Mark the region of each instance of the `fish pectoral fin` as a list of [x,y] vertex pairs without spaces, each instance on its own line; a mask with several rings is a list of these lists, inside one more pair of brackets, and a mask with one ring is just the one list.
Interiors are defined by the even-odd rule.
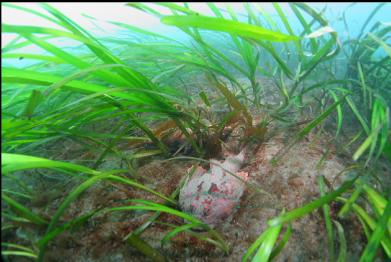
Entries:
[[247,181],[249,177],[248,172],[240,171],[238,172],[236,172],[235,175],[241,178],[246,181]]

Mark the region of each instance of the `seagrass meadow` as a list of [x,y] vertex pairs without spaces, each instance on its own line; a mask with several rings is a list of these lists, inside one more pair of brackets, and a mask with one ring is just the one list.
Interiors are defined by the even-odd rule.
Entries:
[[[91,3],[91,14],[83,13],[83,19],[94,26],[89,28],[54,3],[2,3],[2,17],[19,15],[15,23],[2,19],[2,40],[1,59],[1,132],[2,136],[1,175],[1,253],[3,261],[344,261],[391,261],[391,143],[390,120],[391,88],[391,3],[347,3],[335,5],[304,3],[111,3],[121,6],[121,14],[132,13],[126,22],[98,17],[92,11],[104,7],[97,3]],[[24,15],[41,19],[40,25],[23,19]],[[150,27],[136,24],[149,19],[157,23]]]

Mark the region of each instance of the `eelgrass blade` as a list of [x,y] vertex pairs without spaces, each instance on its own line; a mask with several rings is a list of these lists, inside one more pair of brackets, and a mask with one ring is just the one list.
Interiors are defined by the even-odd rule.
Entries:
[[[83,42],[84,43],[94,44],[92,41],[84,37],[76,35],[66,31],[46,27],[34,26],[20,25],[16,25],[2,24],[1,28],[3,32],[11,33],[15,33],[19,34],[25,38],[33,34],[41,34],[54,36],[59,37],[65,37],[79,41]],[[46,43],[47,38],[36,38],[40,41],[36,41],[39,42]]]
[[44,235],[38,242],[38,246],[46,246],[48,242],[57,236],[70,228],[75,227],[85,222],[91,217],[100,211],[100,209],[98,209],[76,218],[75,218],[61,226],[57,226],[51,231]]
[[57,223],[60,217],[68,206],[83,192],[93,185],[94,184],[99,181],[110,176],[110,173],[102,173],[104,174],[99,174],[88,179],[77,187],[71,192],[68,195],[57,209],[48,227],[46,232],[49,233],[53,230]]
[[[307,23],[307,22],[298,9],[294,4],[295,3],[289,3],[290,6],[292,10],[295,14],[298,19],[302,25],[304,30],[302,34],[310,34],[311,32],[311,23]],[[310,39],[311,47],[312,54],[315,54],[318,50],[318,45],[315,39]],[[299,57],[303,57],[303,51],[301,45],[297,44],[297,48]],[[313,18],[314,19],[313,21],[317,20],[314,18]],[[287,27],[287,25],[283,24]]]
[[[41,158],[29,156],[25,155],[15,154],[2,153],[2,158],[3,162],[2,169],[2,173],[7,173],[22,170],[36,168],[59,168],[73,171],[80,172],[92,175],[102,175],[102,173],[84,166],[69,163]],[[145,186],[130,179],[114,175],[114,173],[126,172],[128,170],[111,170],[109,175],[105,177],[106,179],[130,185],[149,192],[157,196],[170,202],[171,203],[175,203],[175,202],[161,194]]]
[[[356,191],[354,191],[338,213],[338,217],[343,218],[344,218],[351,208],[352,206],[360,195],[363,189],[363,183],[358,183],[358,187],[357,185],[355,190]],[[357,181],[359,181],[358,179]]]
[[340,223],[338,221],[334,220],[333,221],[337,229],[339,241],[339,252],[338,257],[336,261],[339,262],[343,262],[347,261],[347,243],[345,237],[344,230]]
[[20,36],[19,36],[15,38],[5,45],[5,46],[1,48],[1,57],[3,57],[6,53],[14,48],[17,42],[21,39],[23,38]]
[[336,190],[331,192],[326,195],[303,206],[281,215],[278,217],[268,221],[268,226],[274,226],[285,223],[290,222],[298,218],[310,213],[314,210],[334,200],[335,199],[347,190],[352,187],[352,186],[357,178],[356,176],[354,179],[345,182]]
[[4,193],[2,191],[2,200],[9,205],[11,209],[13,209],[15,213],[24,218],[27,219],[33,223],[39,225],[46,225],[48,222],[28,209],[28,208],[11,198]]
[[168,25],[174,25],[180,27],[194,27],[202,29],[225,32],[247,38],[258,40],[264,40],[280,42],[287,41],[298,40],[299,38],[295,36],[291,35],[287,35],[280,33],[274,32],[270,30],[265,29],[261,27],[248,24],[225,19],[221,18],[217,18],[198,15],[190,15],[186,16],[166,16],[161,19],[161,22]]
[[1,153],[2,161],[2,173],[8,173],[16,171],[29,169],[36,168],[52,168],[57,167],[75,171],[80,172],[91,174],[97,174],[97,172],[93,170],[86,167],[70,163],[63,162],[57,161],[25,155],[17,154]]
[[26,257],[37,258],[37,255],[35,253],[24,251],[20,251],[16,250],[12,251],[10,250],[6,250],[8,251],[1,251],[1,255],[4,256],[22,256]]
[[45,19],[53,23],[57,24],[61,26],[61,24],[58,20],[54,19],[53,18],[35,10],[22,6],[17,5],[9,3],[2,3],[2,7],[3,6],[7,7],[12,8],[23,11],[33,14],[37,16]]
[[[149,35],[157,38],[161,38],[172,42],[177,42],[175,39],[168,37],[164,35],[158,34],[154,32],[149,31],[139,28],[135,26],[123,23],[111,21],[108,21],[111,23],[118,26],[144,35]],[[178,43],[180,43],[179,41]]]
[[332,111],[336,108],[343,102],[346,97],[346,95],[344,95],[344,96],[334,103],[329,107],[318,117],[312,121],[304,128],[299,132],[297,136],[297,140],[301,140],[306,135],[316,126],[320,123],[331,114]]
[[171,204],[175,204],[177,203],[173,200],[167,197],[162,194],[158,193],[157,191],[153,190],[148,187],[143,185],[143,184],[136,182],[130,179],[119,176],[113,175],[111,175],[107,177],[107,179],[129,185],[151,193],[157,196],[162,199],[166,200],[167,201]]
[[173,237],[179,233],[190,229],[196,227],[198,227],[202,224],[193,223],[189,223],[191,224],[187,224],[180,226],[176,227],[171,231],[166,234],[161,241],[161,245],[162,247]]
[[135,248],[153,261],[156,262],[163,262],[167,261],[165,257],[156,249],[151,246],[145,241],[137,235],[133,234],[128,237],[126,241],[133,247]]
[[369,23],[375,15],[386,3],[380,3],[379,5],[374,8],[367,18],[365,22],[364,22],[359,34],[357,38],[358,39],[360,39],[364,33],[365,29],[368,25]]
[[365,110],[367,107],[371,105],[367,105],[368,97],[370,95],[369,92],[364,75],[361,64],[359,61],[357,64],[357,68],[359,73],[360,83],[361,81],[362,93],[363,91],[362,96]]
[[391,140],[389,139],[385,144],[383,151],[383,154],[390,163],[391,161]]
[[[50,85],[61,86],[65,89],[82,93],[103,93],[106,91],[111,93],[111,95],[117,97],[126,99],[132,102],[144,104],[153,104],[159,108],[162,108],[161,104],[156,104],[164,101],[160,98],[161,101],[153,99],[159,99],[157,96],[152,96],[148,93],[148,89],[144,92],[140,92],[141,89],[135,90],[133,94],[124,91],[120,92],[110,92],[110,89],[102,85],[93,84],[84,82],[85,81],[73,80],[68,82],[69,79],[65,80],[61,77],[46,73],[42,73],[19,69],[9,68],[2,68],[2,81],[8,83],[26,83],[42,85]],[[81,75],[87,71],[82,71]],[[76,76],[71,77],[78,77],[77,73]]]
[[46,61],[58,64],[64,63],[65,62],[61,59],[54,56],[40,55],[36,54],[22,53],[6,53],[1,55],[3,59],[8,58],[16,58],[21,59],[19,58],[28,59],[33,59],[37,60]]
[[250,257],[254,254],[257,249],[263,242],[266,238],[272,229],[272,227],[269,227],[259,236],[247,250],[245,254],[243,256],[241,261],[244,262],[248,261]]
[[[63,36],[75,39],[84,43],[103,61],[107,63],[122,63],[119,59],[112,55],[109,50],[104,47],[91,35],[75,23],[66,17],[60,12],[47,4],[43,4],[43,7],[49,11],[61,21],[61,25],[72,31],[73,34],[63,31],[54,29],[34,27],[2,25],[2,29],[11,32],[15,32],[23,35],[24,37],[57,56],[57,57],[61,57],[66,61],[80,68],[85,68],[88,64],[81,60],[46,42],[33,36],[31,33],[45,33],[54,34],[58,36]],[[139,73],[131,69],[124,70],[119,67],[118,72],[122,77],[122,79],[103,72],[96,73],[107,79],[114,81],[124,81],[123,84],[129,83],[133,86],[153,87],[149,80]]]
[[295,138],[287,147],[282,149],[280,153],[279,153],[274,157],[272,161],[277,162],[282,158],[284,154],[285,154],[299,141],[303,139],[306,135],[310,133],[312,129],[313,129],[323,121],[332,113],[334,109],[344,101],[347,96],[348,95],[344,95],[344,96],[330,106],[321,114],[316,118],[309,123],[309,124],[299,131]]
[[[19,49],[33,44],[31,41],[27,40],[25,40],[25,41],[13,44],[8,46],[8,44],[6,47],[2,48],[2,56],[4,55],[8,55],[12,56],[12,53],[6,53],[10,51]],[[48,35],[49,36],[38,37],[42,40],[45,40],[59,38],[56,36]],[[52,62],[60,61],[62,62],[64,61],[56,57],[52,57],[54,58],[42,59],[45,60],[53,60]],[[18,39],[18,41],[23,38],[21,35],[14,39]],[[36,55],[32,54],[27,54],[30,56],[37,57]],[[38,55],[40,57],[48,57],[50,56],[46,56]],[[12,40],[10,43],[11,44]]]
[[[367,237],[367,239],[370,239],[371,234],[370,230],[374,231],[377,227],[377,224],[375,220],[360,206],[356,204],[353,204],[352,207],[355,213],[359,219],[363,227]],[[381,244],[383,248],[388,257],[391,257],[391,238],[387,235],[389,234],[385,234],[380,241]],[[337,197],[337,200],[343,203],[346,203],[346,199],[341,197]]]
[[[383,213],[388,201],[380,194],[373,188],[368,185],[364,183],[362,183],[362,185],[363,189],[368,197],[368,199],[372,206],[377,217],[380,217],[382,213]],[[389,219],[387,223],[388,232],[391,237],[391,219]]]
[[[378,222],[375,229],[374,230],[362,255],[360,258],[360,262],[368,262],[373,261],[376,254],[376,252],[381,241],[383,237],[388,235],[385,235],[386,230],[388,221],[390,220],[391,214],[391,201],[388,201],[383,213]],[[388,254],[388,257],[391,258],[391,254]]]
[[160,17],[164,16],[162,14],[158,12],[146,5],[141,3],[128,3],[127,6],[130,6],[134,8],[145,12],[150,13],[160,18]]
[[272,3],[273,6],[284,25],[287,30],[288,31],[290,35],[294,35],[294,33],[290,24],[288,21],[288,20],[281,7],[278,3]]
[[[383,98],[377,95],[373,104],[371,120],[371,129],[376,130],[380,129],[378,137],[376,136],[371,145],[368,159],[366,163],[368,163],[370,158],[374,154],[376,146],[378,145],[378,151],[374,159],[377,160],[381,154],[387,141],[389,136],[388,132],[389,122],[389,108]],[[379,140],[379,143],[376,142]]]
[[[334,261],[334,241],[333,228],[330,215],[330,208],[326,203],[323,207],[323,211],[326,228],[328,241],[329,251],[329,259],[330,261]],[[324,176],[318,176],[317,181],[318,181],[321,198],[322,197],[324,196],[326,192],[325,187]]]
[[182,218],[192,223],[206,225],[205,223],[194,217],[185,213],[169,207],[149,201],[141,199],[134,199],[130,200],[127,200],[127,202],[131,202],[135,203],[144,204],[144,205],[129,206],[125,206],[113,207],[107,209],[106,211],[119,211],[134,210],[138,209],[143,210],[152,210],[159,211],[174,215]]
[[99,70],[105,69],[119,67],[126,67],[125,65],[117,64],[103,64],[105,65],[100,65],[89,67],[85,69],[79,71],[69,76],[68,76],[57,82],[52,84],[44,93],[48,94],[54,90],[66,85],[67,83],[90,74],[96,71],[101,71]]
[[211,104],[207,96],[204,91],[201,91],[199,94],[200,97],[205,104],[206,105],[209,107],[211,106]]
[[34,251],[32,249],[28,248],[27,247],[12,243],[2,242],[1,241],[1,246],[4,247],[16,248],[17,249],[29,252],[34,253]]
[[[335,137],[336,136],[337,138],[340,132],[342,127],[343,115],[342,108],[340,104],[336,107],[337,113],[337,129]],[[329,90],[329,91],[333,98],[335,102],[338,102],[338,97],[334,91],[333,90]]]
[[[86,38],[94,43],[86,42],[87,47],[98,57],[104,62],[108,64],[124,64],[121,60],[114,55],[86,30],[70,19],[61,13],[60,11],[45,3],[42,3],[42,6],[54,16],[58,18],[63,23],[65,27],[72,31],[75,35],[81,38]],[[128,68],[119,68],[116,70],[123,80],[124,80],[133,87],[157,88],[151,83],[151,81],[140,73],[132,69]]]
[[[274,60],[278,63],[279,67],[276,67],[275,70],[276,71],[281,69],[286,75],[288,78],[292,79],[293,75],[293,74],[288,65],[285,58],[278,55],[278,54],[272,43],[259,40],[255,42],[258,44],[268,51],[270,55],[274,58]],[[274,75],[274,74],[275,73],[271,74]]]
[[[273,6],[284,25],[286,29],[290,35],[294,35],[294,33],[290,24],[288,21],[287,17],[281,7],[278,3],[272,3]],[[299,41],[295,41],[294,43],[296,47],[298,54],[299,57],[302,57],[302,51],[301,44]],[[288,46],[285,42],[286,53],[290,53],[290,51]],[[295,13],[296,15],[299,19],[299,21],[301,21],[299,16]],[[291,5],[291,9],[294,11],[295,11],[292,6]],[[288,61],[290,56],[288,54]]]
[[[174,11],[178,11],[184,13],[182,14],[191,15],[200,15],[197,12],[193,11],[187,7],[184,7],[174,3],[163,2],[157,3],[157,5],[163,6],[169,8],[174,14]],[[185,5],[187,4],[185,3],[184,3]]]
[[292,228],[291,224],[289,224],[285,232],[277,246],[275,246],[275,247],[270,255],[270,259],[269,260],[271,261],[280,253],[287,243],[292,233]]
[[364,183],[362,183],[362,186],[364,190],[368,197],[368,199],[371,203],[372,205],[375,209],[375,211],[379,217],[383,212],[387,204],[387,200],[378,193],[375,189]]
[[252,262],[265,262],[269,261],[269,258],[271,254],[272,250],[279,235],[283,224],[279,224],[279,225],[271,227],[270,230],[266,236],[254,257],[253,256]]
[[387,43],[383,41],[375,35],[371,33],[368,33],[368,35],[372,38],[385,50],[389,57],[391,57],[391,48]]
[[24,110],[23,115],[29,118],[30,119],[33,115],[34,111],[43,98],[42,93],[38,90],[33,90],[31,93],[30,97]]
[[101,180],[110,176],[110,173],[103,173],[98,175],[97,175],[90,178],[78,186],[71,192],[68,195],[63,201],[57,209],[50,222],[46,230],[46,235],[42,238],[46,241],[42,241],[39,246],[40,251],[39,254],[38,261],[42,261],[44,259],[45,251],[48,242],[51,238],[49,234],[57,235],[51,231],[56,230],[58,221],[65,210],[80,194],[89,188],[93,185]]
[[133,199],[126,202],[132,202],[144,205],[137,205],[123,206],[107,208],[103,211],[108,212],[126,211],[131,210],[138,210],[155,211],[164,212],[176,216],[180,217],[191,223],[197,224],[206,229],[211,236],[214,237],[219,245],[218,245],[226,254],[229,249],[222,237],[214,230],[197,218],[178,210],[169,207],[164,205],[159,204],[149,201],[141,199]]
[[[331,39],[327,41],[311,59],[309,62],[304,63],[303,70],[304,71],[299,80],[303,79],[311,72],[312,72],[317,65],[322,62],[330,59],[338,54],[340,50],[340,46],[337,40],[337,34],[335,31],[331,33]],[[307,4],[303,3],[294,3],[294,5],[298,7],[314,18],[314,19],[325,28],[329,23],[315,10]],[[332,49],[335,44],[336,46],[334,50]],[[315,48],[315,46],[312,47]]]
[[360,113],[352,99],[348,96],[347,95],[346,100],[352,111],[356,117],[359,121],[364,130],[369,136],[370,132],[367,122],[364,119],[362,115]]
[[[149,217],[149,219],[136,229],[126,236],[123,238],[126,239],[132,234],[136,234],[139,235],[146,230],[146,228],[150,225],[160,216],[161,212],[156,212],[155,214]],[[194,173],[196,169],[196,168],[195,164],[188,173],[181,181],[179,185],[171,194],[169,198],[171,199],[175,199],[179,194],[180,190],[183,186],[185,183],[187,178],[192,176]],[[162,204],[166,205],[169,204],[168,200],[164,203]]]
[[22,193],[14,191],[4,188],[0,191],[7,193],[15,195],[26,199],[30,199],[30,200],[33,198],[31,197],[33,196]]
[[[372,131],[366,139],[359,147],[355,152],[353,155],[353,160],[357,161],[363,154],[371,145],[376,144],[376,139],[379,133],[381,126],[377,128],[378,129]],[[367,162],[368,163],[371,158],[372,154],[371,153],[368,157]]]
[[10,214],[5,212],[1,212],[1,215],[5,218],[6,218],[11,221],[13,221],[19,223],[25,223],[27,224],[32,222],[28,219],[23,218],[19,216],[13,215]]

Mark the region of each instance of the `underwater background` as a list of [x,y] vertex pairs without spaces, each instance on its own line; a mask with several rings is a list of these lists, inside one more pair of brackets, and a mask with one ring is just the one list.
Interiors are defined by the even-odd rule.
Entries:
[[391,3],[121,3],[2,3],[2,260],[9,261],[387,261],[391,258],[391,138],[390,133],[391,75]]

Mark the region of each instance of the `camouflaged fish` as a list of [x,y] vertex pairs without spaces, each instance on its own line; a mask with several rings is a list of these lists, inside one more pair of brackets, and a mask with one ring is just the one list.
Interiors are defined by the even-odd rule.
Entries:
[[215,160],[211,160],[211,169],[208,171],[200,167],[197,168],[193,175],[181,189],[179,196],[179,203],[183,211],[191,214],[197,217],[206,223],[213,226],[218,222],[230,216],[239,202],[245,188],[245,184],[239,179],[225,171],[222,168],[227,170],[246,181],[248,178],[248,173],[244,172],[238,172],[244,162],[245,156],[245,150],[243,150],[237,155],[229,156],[221,163]]

